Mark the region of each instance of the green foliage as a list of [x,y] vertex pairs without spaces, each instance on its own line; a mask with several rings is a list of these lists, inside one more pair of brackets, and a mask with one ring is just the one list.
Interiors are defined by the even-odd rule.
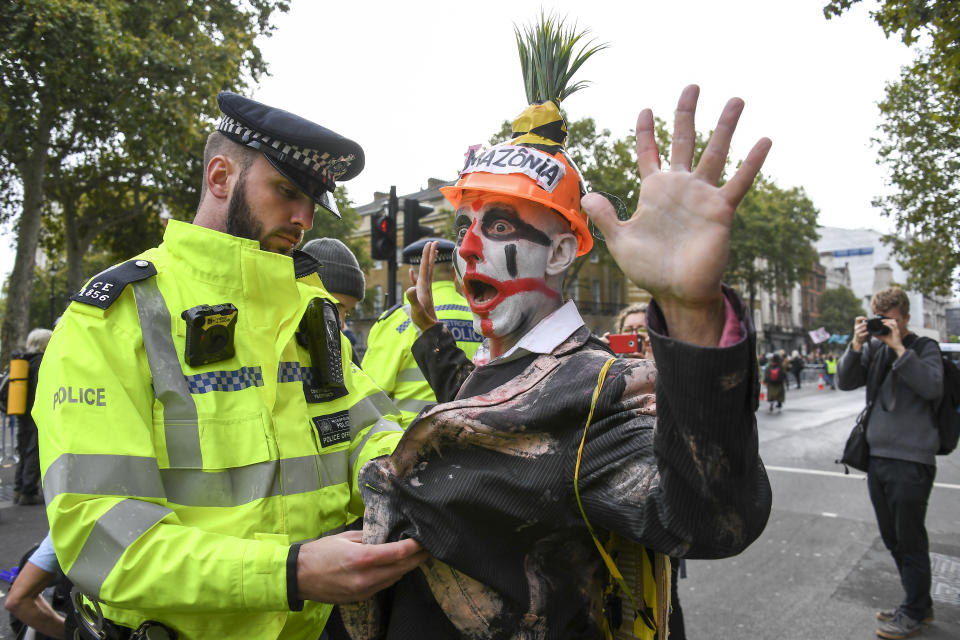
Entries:
[[895,220],[897,232],[886,237],[898,257],[908,270],[910,287],[926,293],[948,294],[952,284],[957,285],[956,273],[960,265],[960,135],[960,94],[942,91],[930,75],[931,67],[922,60],[903,71],[899,82],[888,85],[886,98],[879,104],[884,120],[879,129],[885,135],[875,141],[879,150],[879,163],[886,167],[896,191],[890,195],[875,199],[874,203],[884,214]]
[[730,254],[724,280],[732,284],[739,283],[752,306],[759,291],[764,290],[784,294],[807,277],[818,260],[813,244],[818,236],[816,231],[818,211],[801,186],[783,190],[771,180],[760,175],[739,206],[732,224]]
[[314,221],[312,229],[304,234],[303,244],[315,238],[334,238],[343,242],[353,253],[357,259],[361,268],[365,272],[372,268],[373,262],[369,254],[369,238],[352,237],[352,232],[358,226],[359,217],[345,187],[340,185],[334,193],[335,200],[342,217],[339,220],[333,215],[318,207],[314,217]]
[[[897,191],[892,195],[875,199],[874,204],[895,221],[897,232],[887,237],[898,259],[909,272],[909,286],[925,293],[948,294],[952,285],[960,288],[960,205],[960,77],[960,3],[953,0],[881,0],[871,16],[888,36],[898,34],[906,45],[913,46],[923,41],[928,47],[918,51],[917,59],[908,67],[902,68],[900,80],[886,86],[886,97],[879,105],[883,120],[879,128],[883,136],[875,141],[879,150],[878,162],[888,170],[890,183]],[[831,0],[823,12],[828,19],[841,14],[859,0]]]
[[566,27],[563,19],[541,13],[539,23],[525,27],[523,33],[515,26],[515,35],[520,58],[527,100],[531,104],[549,101],[559,103],[573,93],[587,85],[587,80],[571,84],[572,78],[577,71],[591,55],[609,46],[605,44],[589,47],[592,41],[585,44],[574,54],[574,49],[579,41],[587,34],[588,30],[576,32],[576,25]]
[[835,289],[827,289],[821,295],[819,301],[819,317],[821,325],[832,334],[852,334],[854,323],[856,317],[864,314],[863,305],[856,295],[848,287],[840,287]]
[[[888,37],[899,33],[904,44],[910,46],[917,44],[922,36],[929,36],[931,57],[936,74],[942,77],[943,87],[956,93],[960,88],[960,25],[960,4],[955,0],[881,0],[877,9],[869,13]],[[831,0],[822,10],[827,19],[840,15],[860,0]]]
[[[0,191],[0,216],[17,217],[18,241],[17,257],[9,285],[9,295],[16,300],[29,300],[41,215],[49,218],[45,231],[45,246],[63,248],[72,282],[81,278],[83,256],[102,232],[122,226],[132,234],[157,227],[156,215],[162,205],[179,217],[186,217],[196,201],[197,168],[204,137],[212,127],[217,91],[226,88],[242,90],[267,70],[255,39],[272,31],[269,20],[274,11],[287,11],[288,0],[230,0],[138,2],[134,0],[22,0],[0,3]],[[22,338],[27,316],[27,308],[8,306],[3,327],[3,349]],[[139,229],[129,224],[138,216],[154,220]]]

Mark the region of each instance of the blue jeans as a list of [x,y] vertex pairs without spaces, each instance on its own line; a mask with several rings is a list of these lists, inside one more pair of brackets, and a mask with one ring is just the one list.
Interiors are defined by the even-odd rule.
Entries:
[[931,571],[928,536],[925,527],[925,518],[928,501],[936,473],[936,466],[895,459],[871,457],[867,475],[868,488],[875,512],[882,540],[894,558],[905,595],[899,609],[915,620],[922,620],[932,607],[931,588]]

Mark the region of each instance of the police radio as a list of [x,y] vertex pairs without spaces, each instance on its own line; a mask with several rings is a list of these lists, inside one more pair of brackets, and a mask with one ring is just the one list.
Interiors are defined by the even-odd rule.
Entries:
[[234,335],[238,312],[235,306],[229,303],[211,306],[202,305],[183,311],[181,317],[187,322],[185,352],[185,360],[189,366],[194,367],[228,359],[234,357]]
[[348,391],[344,381],[341,351],[339,314],[337,308],[331,301],[320,298],[313,298],[308,304],[297,335],[298,341],[309,350],[312,365],[303,375],[304,392],[307,402],[312,403],[326,402],[347,395]]

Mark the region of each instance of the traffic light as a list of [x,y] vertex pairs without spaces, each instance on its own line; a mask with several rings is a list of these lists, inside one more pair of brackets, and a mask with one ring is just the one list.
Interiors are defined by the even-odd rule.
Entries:
[[389,199],[386,208],[378,213],[371,214],[370,218],[371,224],[371,258],[377,260],[387,260],[393,263],[396,259],[396,222],[398,210],[398,201],[395,187],[391,187]]
[[429,206],[420,204],[418,201],[411,199],[405,199],[404,206],[404,233],[403,246],[405,247],[426,236],[430,236],[434,234],[433,228],[420,225],[419,219],[433,212],[433,208]]

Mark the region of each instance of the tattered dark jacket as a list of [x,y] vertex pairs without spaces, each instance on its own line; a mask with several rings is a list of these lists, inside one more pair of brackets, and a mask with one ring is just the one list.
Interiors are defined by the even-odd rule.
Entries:
[[[427,408],[407,430],[393,455],[372,460],[360,473],[366,507],[363,539],[370,543],[414,537],[434,556],[379,599],[380,619],[368,609],[344,610],[357,638],[600,638],[595,597],[605,576],[604,565],[586,528],[574,495],[574,467],[598,372],[611,355],[582,327],[548,355],[531,355],[519,374],[473,397],[463,397],[478,376],[497,376],[496,362],[472,372],[457,400]],[[755,415],[758,385],[752,325],[736,299],[744,339],[729,348],[700,348],[664,337],[663,322],[653,304],[650,327],[657,362],[618,359],[609,370],[583,449],[579,486],[584,508],[595,528],[619,534],[674,557],[717,558],[738,554],[763,532],[771,505],[771,491],[758,451]],[[424,333],[418,348],[443,353],[454,343],[442,327]]]

